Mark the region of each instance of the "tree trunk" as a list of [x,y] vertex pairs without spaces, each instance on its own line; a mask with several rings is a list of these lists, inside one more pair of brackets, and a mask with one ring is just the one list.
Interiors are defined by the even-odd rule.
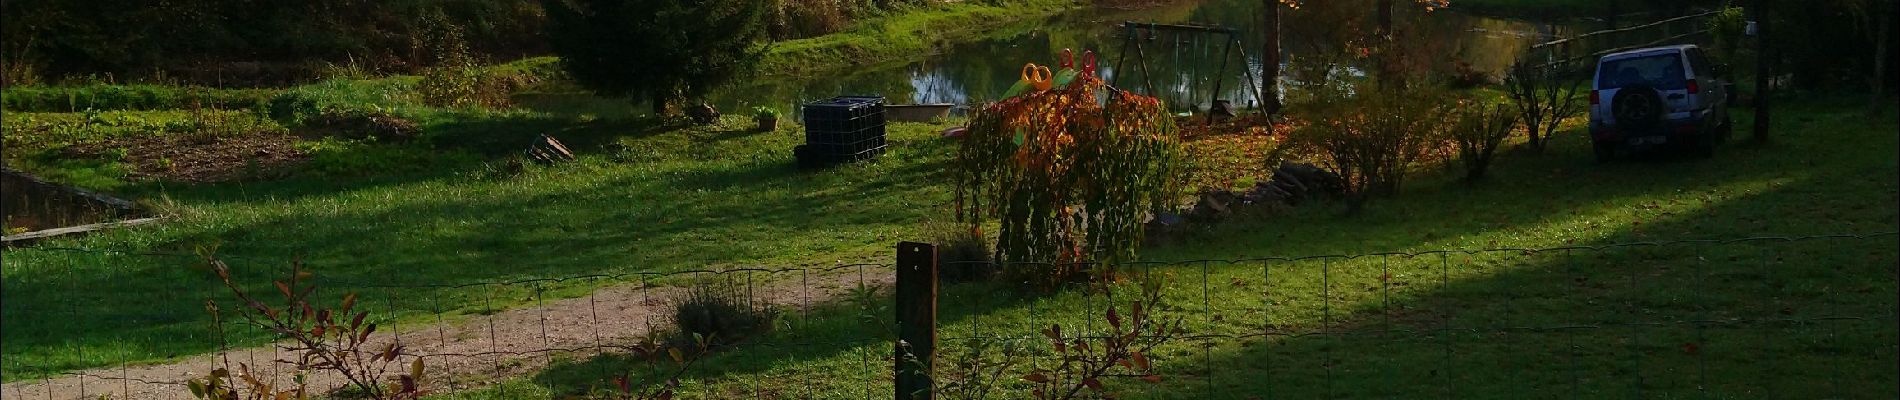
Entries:
[[652,112],[654,117],[664,117],[669,115],[671,98],[663,91],[656,90],[650,93],[650,99],[652,106]]
[[1377,28],[1375,41],[1379,44],[1376,62],[1379,69],[1378,83],[1379,88],[1387,88],[1394,87],[1395,79],[1397,74],[1394,67],[1393,57],[1396,53],[1395,44],[1395,34],[1393,28],[1393,0],[1377,0]]
[[1280,0],[1263,0],[1264,6],[1264,20],[1263,29],[1265,33],[1265,38],[1262,51],[1262,70],[1260,94],[1264,103],[1260,106],[1268,114],[1278,114],[1282,107],[1279,85],[1281,70],[1281,44],[1280,31],[1281,7]]
[[1887,72],[1891,42],[1891,31],[1894,17],[1891,11],[1883,7],[1876,6],[1875,17],[1879,20],[1878,28],[1874,30],[1875,55],[1872,76],[1872,93],[1869,110],[1878,113],[1882,105],[1882,100],[1888,92],[1887,83]]
[[1771,83],[1772,65],[1776,54],[1771,50],[1768,38],[1770,18],[1767,7],[1768,0],[1753,0],[1756,25],[1757,64],[1755,107],[1755,118],[1752,136],[1754,141],[1759,144],[1765,144],[1769,140]]

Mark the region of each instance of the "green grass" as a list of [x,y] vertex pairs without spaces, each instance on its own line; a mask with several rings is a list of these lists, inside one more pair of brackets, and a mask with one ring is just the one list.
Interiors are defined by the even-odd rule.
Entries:
[[[0,305],[0,372],[11,382],[85,368],[157,362],[204,354],[218,347],[202,300],[228,298],[191,252],[215,249],[253,290],[269,290],[265,280],[300,258],[321,275],[328,297],[367,283],[421,284],[760,265],[783,266],[889,261],[893,242],[922,238],[924,221],[944,217],[950,194],[940,175],[953,143],[936,136],[942,125],[893,125],[892,151],[878,162],[810,172],[794,170],[789,149],[801,140],[794,125],[769,133],[752,132],[744,115],[710,127],[680,127],[662,121],[626,118],[627,102],[559,92],[521,96],[512,110],[459,110],[417,105],[413,77],[337,80],[283,90],[273,98],[299,100],[291,107],[373,107],[419,122],[424,137],[406,144],[324,139],[300,144],[314,156],[309,172],[274,181],[197,185],[122,181],[111,160],[57,160],[60,147],[126,135],[200,132],[170,128],[185,112],[6,113],[7,153],[38,156],[23,168],[138,198],[172,218],[168,222],[8,251],[0,268],[7,289]],[[1892,237],[1757,245],[1639,248],[1601,252],[1472,255],[1228,265],[1174,264],[1154,268],[1175,281],[1174,309],[1197,333],[1428,330],[1445,323],[1475,329],[1443,334],[1281,336],[1174,345],[1157,354],[1167,380],[1159,387],[1125,387],[1139,398],[1217,398],[1270,391],[1279,396],[1522,398],[1527,393],[1589,397],[1689,397],[1698,381],[1721,397],[1877,397],[1894,389],[1891,266],[1900,260]],[[1896,209],[1893,116],[1867,117],[1860,106],[1802,99],[1780,113],[1775,145],[1729,147],[1710,160],[1642,159],[1595,166],[1579,131],[1568,131],[1548,154],[1506,153],[1486,183],[1464,184],[1450,171],[1424,171],[1398,197],[1375,201],[1365,214],[1344,218],[1336,204],[1319,203],[1274,216],[1245,216],[1145,251],[1151,261],[1601,244],[1656,240],[1893,231]],[[688,398],[753,394],[836,397],[889,393],[887,330],[862,323],[853,304],[821,306],[751,346],[719,354],[688,375]],[[1015,296],[998,284],[968,284],[945,288],[943,336],[1025,335],[1052,322],[1086,329],[1102,302],[1074,291],[1048,296]],[[589,280],[520,287],[366,291],[379,319],[404,324],[484,314],[550,297],[578,296],[615,281]],[[536,398],[584,391],[612,373],[646,368],[628,359],[569,359],[537,375],[446,398]],[[510,167],[506,160],[543,132],[574,146],[582,160],[558,167]],[[877,28],[923,33],[952,18],[993,18],[962,4]],[[1749,321],[1741,325],[1587,326],[1712,318]],[[251,111],[215,111],[238,123],[278,124]],[[160,255],[52,251],[60,247],[175,253]],[[263,344],[262,335],[234,329],[233,346]],[[843,37],[811,49],[855,48]],[[1489,327],[1574,327],[1560,330],[1497,330]],[[1872,319],[1789,323],[1830,316]]]
[[213,109],[236,109],[251,108],[269,100],[278,91],[269,89],[224,89],[189,86],[96,84],[70,87],[38,86],[26,87],[10,87],[0,93],[0,109],[11,112],[81,112],[89,109],[98,111],[119,110],[170,110],[197,107]]
[[[163,225],[51,242],[43,246],[188,253],[213,246],[259,289],[269,288],[262,280],[299,257],[332,282],[441,283],[621,272],[666,271],[744,264],[786,265],[855,262],[884,256],[890,242],[905,237],[949,197],[935,176],[949,149],[937,126],[898,124],[890,131],[893,144],[884,161],[811,173],[795,170],[789,148],[802,140],[793,125],[771,133],[752,132],[745,117],[707,128],[662,129],[652,121],[518,111],[505,113],[473,112],[424,124],[433,145],[376,145],[358,150],[502,156],[542,133],[555,135],[584,155],[578,163],[511,173],[502,162],[458,157],[426,157],[393,172],[361,177],[300,176],[278,181],[197,186],[131,185],[123,193],[150,201],[172,218]],[[48,373],[127,362],[154,362],[213,350],[202,299],[226,297],[191,257],[150,257],[16,250],[6,253],[5,371],[9,380],[28,379]],[[522,304],[527,287],[507,292],[472,289],[400,292],[411,301],[392,310],[394,317],[415,317],[435,307],[423,299],[440,298],[450,315]],[[548,289],[571,296],[607,282],[558,284]],[[263,338],[252,335],[233,338],[240,344],[259,344]]]
[[1014,23],[1045,18],[1062,11],[1077,7],[1077,0],[1004,0],[989,2],[969,1],[926,5],[885,16],[856,21],[843,32],[811,38],[775,42],[761,65],[761,75],[810,75],[903,60],[913,60],[935,51],[937,45],[986,36],[993,30]]
[[[1276,336],[1177,343],[1156,352],[1163,383],[1113,383],[1131,398],[1380,397],[1520,398],[1675,398],[1880,397],[1896,389],[1895,273],[1900,254],[1893,235],[1856,239],[1637,247],[1536,253],[1513,252],[1242,263],[1170,263],[1141,271],[1170,276],[1172,312],[1197,334],[1244,336],[1268,331]],[[1572,129],[1546,154],[1507,153],[1488,182],[1465,185],[1451,172],[1427,172],[1397,197],[1376,202],[1363,215],[1344,217],[1338,204],[1307,206],[1282,215],[1245,217],[1204,230],[1171,245],[1149,248],[1143,257],[1153,260],[1233,259],[1456,249],[1560,247],[1675,240],[1891,232],[1896,229],[1896,142],[1892,115],[1869,118],[1850,104],[1786,101],[1772,146],[1727,146],[1711,160],[1648,157],[1595,166],[1583,137]],[[752,346],[720,353],[685,374],[684,398],[884,396],[890,393],[889,344],[890,330],[862,322],[852,304],[816,310]],[[1034,337],[1037,329],[1059,323],[1072,332],[1101,330],[1102,298],[1070,291],[1052,296],[1011,296],[1008,287],[979,283],[948,286],[940,298],[940,337]],[[535,398],[582,393],[621,373],[653,375],[654,365],[610,357],[565,360],[535,376],[442,398],[472,399]],[[967,344],[949,338],[940,354],[960,354]]]

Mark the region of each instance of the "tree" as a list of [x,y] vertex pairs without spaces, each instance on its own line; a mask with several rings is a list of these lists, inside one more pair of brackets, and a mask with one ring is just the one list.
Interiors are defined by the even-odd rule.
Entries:
[[1262,108],[1268,114],[1276,114],[1280,112],[1282,105],[1279,87],[1279,81],[1281,73],[1281,45],[1280,24],[1282,12],[1282,0],[1263,0],[1264,9],[1263,14],[1264,19],[1263,28],[1265,35],[1262,54],[1262,81],[1259,93],[1263,100]]
[[549,17],[548,37],[556,54],[562,57],[565,69],[578,83],[603,96],[635,98],[643,95],[652,103],[654,114],[666,114],[672,104],[684,98],[697,97],[755,67],[764,49],[767,0],[543,0]]
[[1528,136],[1526,146],[1533,151],[1540,152],[1545,148],[1550,137],[1554,135],[1563,120],[1587,109],[1587,103],[1579,98],[1583,91],[1581,81],[1566,79],[1561,70],[1564,66],[1538,66],[1526,60],[1512,66],[1505,79],[1505,89],[1512,103],[1516,106]]

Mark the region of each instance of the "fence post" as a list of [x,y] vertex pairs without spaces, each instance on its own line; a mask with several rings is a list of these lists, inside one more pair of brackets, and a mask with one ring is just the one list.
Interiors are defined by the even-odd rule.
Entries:
[[896,319],[899,341],[895,347],[896,373],[896,400],[928,400],[933,398],[934,355],[936,340],[936,305],[938,285],[938,268],[934,245],[911,242],[902,242],[897,245],[896,284]]

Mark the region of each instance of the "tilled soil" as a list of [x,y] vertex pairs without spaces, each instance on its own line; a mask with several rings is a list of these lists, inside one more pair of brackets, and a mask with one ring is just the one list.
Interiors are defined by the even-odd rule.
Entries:
[[207,183],[269,177],[279,175],[288,168],[307,160],[308,156],[293,146],[298,137],[288,134],[254,134],[231,136],[203,136],[177,135],[115,139],[106,142],[85,145],[69,150],[75,156],[91,158],[106,158],[109,153],[124,151],[123,159],[129,168],[129,178],[137,180],[157,180],[177,182]]

